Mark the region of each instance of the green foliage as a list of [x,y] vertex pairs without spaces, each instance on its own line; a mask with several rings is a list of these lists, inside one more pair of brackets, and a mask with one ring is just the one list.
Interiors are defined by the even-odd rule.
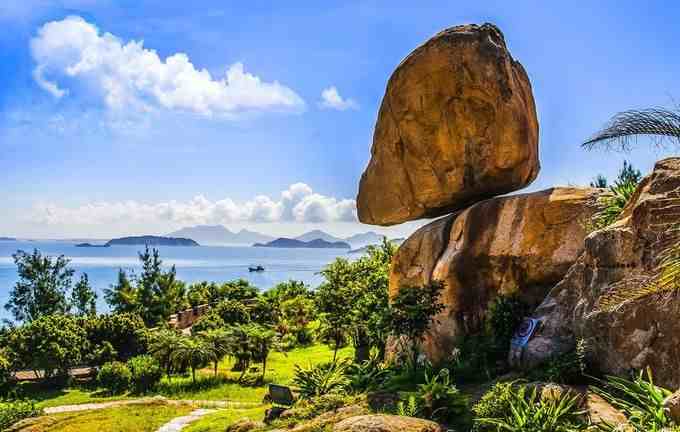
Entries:
[[0,402],[0,431],[5,430],[15,423],[26,418],[39,416],[43,414],[42,410],[36,407],[34,401],[24,400],[18,400],[16,401],[10,401]]
[[87,348],[86,331],[75,318],[65,315],[44,315],[20,327],[13,329],[8,336],[6,343],[12,362],[16,368],[27,368],[33,370],[44,370],[47,378],[54,376],[55,372],[66,377],[69,368],[81,362],[83,353]]
[[586,350],[586,346],[583,340],[579,340],[575,349],[566,353],[549,358],[546,362],[531,370],[528,377],[533,380],[538,381],[568,384],[575,384],[582,383],[586,374],[587,365],[586,358],[587,354]]
[[[116,354],[116,359],[126,361],[130,358],[147,352],[148,336],[144,322],[139,315],[132,313],[114,313],[112,314],[106,314],[86,319],[83,324],[87,332],[87,338],[94,352],[101,350],[106,343],[110,344]],[[97,362],[95,360],[95,364],[102,364]]]
[[301,398],[307,399],[332,393],[344,393],[349,385],[349,380],[346,375],[349,363],[345,361],[335,361],[327,363],[323,363],[305,368],[295,365],[295,375],[292,382],[299,390]]
[[[651,372],[648,368],[646,376],[642,371],[632,380],[611,376],[606,377],[603,388],[594,388],[597,393],[625,414],[630,425],[638,432],[659,432],[675,426],[664,407],[664,400],[673,392],[654,384]],[[606,431],[616,431],[615,425],[603,424],[599,428]]]
[[219,315],[215,310],[209,310],[209,312],[199,317],[194,323],[191,328],[191,334],[197,334],[208,331],[215,330],[223,329],[227,326],[223,319]]
[[504,431],[513,432],[572,432],[586,430],[587,425],[582,418],[582,414],[578,409],[579,396],[567,392],[554,399],[550,398],[542,399],[538,394],[536,386],[529,392],[526,386],[516,386],[509,394],[508,411],[501,411],[497,409],[489,410],[490,417],[479,417],[474,420],[483,428],[488,427],[488,429],[477,429],[484,430]]
[[418,348],[426,332],[434,320],[435,315],[443,310],[444,306],[440,301],[439,297],[444,285],[439,281],[433,281],[423,286],[405,286],[401,287],[392,302],[390,309],[390,324],[392,333],[397,336],[405,336],[411,345],[413,372],[415,373],[417,369]]
[[[497,382],[490,390],[486,392],[478,402],[473,406],[472,411],[475,418],[502,418],[511,412],[511,403],[513,397],[515,382]],[[473,426],[473,432],[496,432],[498,429],[496,425],[492,425],[476,422]]]
[[125,363],[115,361],[102,365],[97,375],[97,381],[100,386],[108,390],[112,394],[120,394],[126,392],[130,387],[132,376],[130,369]]
[[356,277],[352,263],[345,258],[338,258],[321,272],[326,281],[316,289],[316,303],[320,314],[320,318],[326,330],[326,334],[334,348],[336,354],[350,330],[352,323],[352,318],[349,313],[355,300],[353,281]]
[[139,308],[138,291],[133,285],[127,274],[123,269],[119,269],[116,283],[104,290],[104,297],[106,302],[115,313],[134,313],[138,312]]
[[378,388],[384,384],[391,377],[392,370],[384,365],[380,357],[375,354],[367,360],[359,364],[354,363],[349,366],[346,373],[349,380],[349,389],[355,393],[359,393]]
[[410,395],[405,403],[404,401],[399,401],[397,404],[397,415],[402,416],[413,417],[417,417],[420,411],[420,407],[418,405],[417,399],[415,395]]
[[168,329],[153,332],[150,336],[149,353],[157,360],[168,376],[170,376],[174,365],[173,360],[173,352],[179,344],[182,337],[178,332]]
[[294,337],[295,343],[291,346],[302,346],[312,342],[311,333],[308,326],[316,314],[315,304],[313,299],[303,295],[299,295],[282,301],[279,305],[279,314],[280,320],[277,329],[283,334],[289,334]]
[[425,379],[425,383],[419,385],[417,393],[419,412],[420,416],[442,423],[451,424],[457,423],[461,424],[465,422],[468,410],[468,399],[451,383],[448,369],[441,369],[437,374],[431,374],[426,372]]
[[510,296],[498,296],[489,309],[487,322],[488,330],[494,338],[496,343],[507,353],[512,337],[524,318],[531,311],[527,304],[522,301],[517,295]]
[[604,196],[599,199],[599,204],[603,208],[592,217],[592,224],[594,229],[600,229],[608,226],[614,223],[621,214],[633,195],[642,177],[640,171],[636,169],[625,160],[623,166],[619,173],[617,179],[609,188],[609,194]]
[[79,316],[96,316],[96,304],[97,296],[96,294],[89,284],[88,274],[82,274],[80,279],[73,288],[72,293],[71,304],[75,314]]
[[31,255],[19,249],[13,256],[14,261],[17,266],[19,280],[12,289],[5,307],[13,316],[16,321],[30,322],[44,315],[59,314],[66,314],[69,310],[69,305],[66,296],[71,287],[74,270],[68,268],[69,260],[62,255],[55,258],[42,255],[36,248]]
[[219,354],[210,343],[200,338],[192,337],[182,337],[177,340],[177,344],[172,351],[171,357],[172,361],[186,365],[191,369],[192,377],[192,381],[196,384],[196,370],[214,361]]
[[159,363],[155,358],[149,355],[139,355],[128,360],[127,365],[131,373],[131,379],[132,389],[137,393],[145,393],[151,390],[159,382],[162,377],[163,373]]
[[596,188],[607,188],[608,186],[608,181],[606,177],[601,174],[598,174],[590,184],[591,187]]
[[261,325],[252,323],[245,326],[246,331],[253,359],[262,363],[262,374],[261,379],[264,380],[266,373],[267,359],[271,351],[278,348],[278,334],[274,331]]
[[242,302],[235,300],[224,300],[212,308],[217,315],[221,318],[225,325],[242,324],[250,322],[250,316],[247,308]]

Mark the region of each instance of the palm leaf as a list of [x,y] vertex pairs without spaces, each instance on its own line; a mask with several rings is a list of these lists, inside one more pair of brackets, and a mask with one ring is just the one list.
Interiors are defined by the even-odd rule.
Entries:
[[608,149],[630,150],[631,141],[642,135],[649,135],[657,137],[657,144],[661,144],[665,137],[675,141],[680,145],[680,113],[662,108],[652,108],[648,109],[624,111],[614,116],[606,126],[581,145],[589,150],[602,146]]

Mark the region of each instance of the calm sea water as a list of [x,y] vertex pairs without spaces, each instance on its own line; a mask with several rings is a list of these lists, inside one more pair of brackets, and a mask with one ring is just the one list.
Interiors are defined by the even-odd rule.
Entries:
[[[240,278],[246,279],[262,290],[266,290],[280,282],[292,279],[303,281],[313,287],[317,286],[322,280],[319,271],[338,256],[350,257],[344,249],[299,249],[205,246],[198,247],[158,247],[165,266],[176,265],[178,278],[186,282],[207,281],[223,282]],[[107,248],[77,248],[74,243],[65,242],[21,241],[0,241],[0,318],[9,318],[9,314],[2,308],[7,301],[9,293],[17,280],[16,267],[11,256],[19,249],[29,252],[36,248],[45,255],[55,256],[63,254],[71,260],[71,267],[76,271],[75,280],[81,272],[87,272],[91,284],[98,294],[98,310],[103,311],[107,310],[103,297],[103,290],[116,281],[118,269],[122,268],[139,272],[138,252],[143,250],[145,246],[114,246]],[[247,268],[252,265],[263,265],[267,271],[252,274]]]

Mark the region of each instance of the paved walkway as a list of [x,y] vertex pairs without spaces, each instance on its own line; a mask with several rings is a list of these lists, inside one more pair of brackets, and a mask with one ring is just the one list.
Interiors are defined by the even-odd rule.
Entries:
[[45,414],[54,414],[68,412],[77,412],[91,410],[98,410],[121,406],[139,404],[149,404],[161,401],[170,404],[180,404],[198,406],[206,408],[245,408],[258,406],[258,403],[248,402],[239,402],[219,400],[175,400],[162,397],[147,397],[145,398],[133,399],[71,405],[67,405],[45,408],[44,410]]
[[211,409],[198,409],[193,411],[188,415],[176,418],[167,423],[157,430],[157,432],[177,432],[181,431],[184,427],[206,415],[216,411],[217,410]]

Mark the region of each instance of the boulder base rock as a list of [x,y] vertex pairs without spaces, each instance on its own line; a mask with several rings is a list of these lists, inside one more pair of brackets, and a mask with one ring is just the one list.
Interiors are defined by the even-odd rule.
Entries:
[[649,367],[653,370],[655,382],[673,389],[680,387],[680,297],[675,293],[650,293],[640,289],[650,278],[658,264],[660,252],[680,241],[677,229],[680,224],[680,158],[670,158],[657,162],[653,172],[641,182],[619,220],[611,226],[593,233],[585,240],[585,249],[577,261],[536,310],[534,316],[542,321],[539,329],[526,347],[521,366],[530,367],[551,357],[574,349],[578,339],[583,339],[590,358],[602,372],[619,375]]
[[427,420],[416,418],[392,415],[364,415],[346,419],[336,424],[333,429],[333,432],[442,432],[443,430],[437,423]]
[[595,211],[600,189],[554,188],[538,192],[491,199],[477,204],[457,214],[451,215],[424,226],[407,239],[398,250],[393,260],[390,277],[390,294],[393,298],[401,286],[426,284],[434,279],[446,283],[441,298],[446,307],[437,319],[439,323],[434,325],[426,339],[424,349],[430,359],[436,361],[446,358],[450,354],[458,336],[479,330],[489,305],[497,296],[517,294],[530,305],[539,305],[552,286],[560,280],[582,251],[586,223]]
[[375,130],[370,162],[361,179],[357,201],[359,219],[367,224],[389,225],[426,217],[440,216],[465,207],[481,200],[520,189],[534,180],[539,171],[538,148],[538,125],[535,106],[529,79],[521,64],[513,59],[498,28],[490,24],[457,26],[440,32],[406,57],[391,76],[380,108]]

